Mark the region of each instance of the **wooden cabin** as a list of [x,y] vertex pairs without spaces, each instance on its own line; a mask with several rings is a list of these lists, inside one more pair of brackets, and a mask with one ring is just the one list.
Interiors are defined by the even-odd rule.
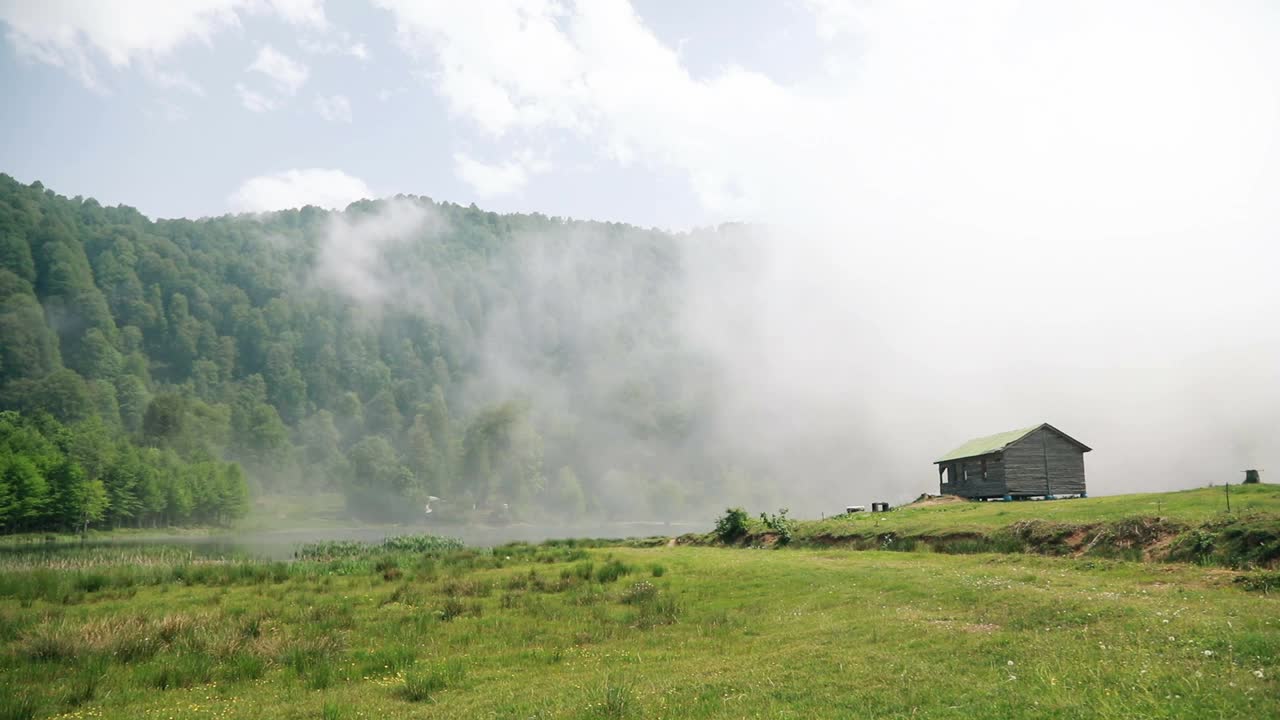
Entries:
[[1085,496],[1086,490],[1083,455],[1092,449],[1045,422],[1039,425],[971,440],[935,461],[939,474],[940,493],[974,499]]

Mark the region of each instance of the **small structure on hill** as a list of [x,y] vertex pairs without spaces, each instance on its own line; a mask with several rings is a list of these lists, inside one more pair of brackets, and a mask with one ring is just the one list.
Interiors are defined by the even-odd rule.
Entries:
[[1085,496],[1086,490],[1083,456],[1090,448],[1047,423],[971,440],[935,461],[938,467],[940,493],[974,499]]
[[1256,469],[1248,469],[1243,471],[1245,474],[1245,478],[1242,484],[1261,484],[1260,471]]

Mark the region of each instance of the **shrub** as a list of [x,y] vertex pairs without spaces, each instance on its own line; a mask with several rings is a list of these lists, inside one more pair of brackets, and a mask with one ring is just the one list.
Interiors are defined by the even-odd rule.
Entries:
[[[594,570],[594,565],[590,560],[576,564],[572,569],[571,574],[583,580],[588,580],[592,577]],[[566,579],[571,576],[567,572],[562,572],[562,577]]]
[[646,629],[660,625],[667,625],[675,623],[681,611],[680,607],[674,598],[666,595],[658,594],[650,599],[637,604],[638,612],[634,619],[634,624],[637,628]]
[[640,581],[631,585],[622,595],[621,601],[626,604],[637,604],[651,601],[657,597],[658,592],[658,588],[648,581]]
[[1238,576],[1233,581],[1246,590],[1267,593],[1280,592],[1280,571],[1261,571]]
[[375,566],[375,571],[381,574],[384,580],[389,582],[399,579],[403,574],[396,559],[392,557],[385,557],[378,560]]
[[714,534],[722,543],[731,543],[746,535],[748,528],[748,516],[745,510],[739,507],[728,508],[723,516],[717,519],[714,530]]
[[652,576],[656,578],[663,577],[666,571],[666,569],[663,565],[659,564],[653,564],[651,567],[651,572]]
[[792,540],[794,525],[794,520],[787,517],[788,508],[781,508],[776,515],[770,515],[762,512],[760,516],[761,521],[777,538],[777,544],[782,545],[788,544]]
[[448,622],[463,615],[466,611],[466,607],[460,599],[454,596],[449,596],[445,600],[440,609],[437,613],[441,621]]
[[613,559],[597,569],[595,573],[595,579],[601,583],[608,583],[613,582],[631,572],[631,568],[620,560]]

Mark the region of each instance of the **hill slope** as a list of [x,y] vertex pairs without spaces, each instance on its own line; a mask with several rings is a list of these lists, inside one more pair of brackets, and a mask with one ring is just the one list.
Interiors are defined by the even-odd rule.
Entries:
[[[1026,552],[1202,562],[1234,566],[1272,566],[1280,561],[1280,485],[1242,485],[1230,487],[1231,512],[1227,512],[1224,487],[1038,502],[924,502],[898,508],[886,513],[857,513],[788,524],[792,545],[901,550],[931,549],[943,552]],[[778,526],[755,520],[748,522],[746,533],[732,541],[744,545],[774,545],[783,538]],[[711,536],[687,536],[685,540],[697,543],[724,539]]]
[[[228,460],[242,466],[251,486],[269,493],[340,489],[353,516],[376,521],[420,516],[429,496],[439,514],[571,518],[581,515],[673,517],[729,499],[764,504],[755,475],[720,444],[709,412],[716,383],[706,364],[683,343],[671,317],[684,289],[678,244],[691,239],[624,225],[570,221],[538,215],[499,215],[416,197],[356,203],[340,214],[311,207],[257,216],[152,221],[127,206],[110,208],[0,176],[0,407],[41,421],[56,437],[95,438],[92,442],[50,440],[82,473],[85,493],[107,496],[107,506],[54,512],[32,506],[18,516],[0,512],[0,527],[32,529],[76,524],[178,523],[235,513],[196,510],[186,496],[211,494],[194,471],[144,499],[133,473],[109,473],[117,458],[141,447],[165,454],[169,465]],[[20,471],[48,484],[53,458]],[[734,230],[703,233],[697,241],[725,240]],[[12,459],[27,452],[16,445],[0,452]],[[8,493],[35,492],[14,479]],[[137,462],[154,468],[160,460],[149,455]],[[63,495],[85,494],[63,482]]]

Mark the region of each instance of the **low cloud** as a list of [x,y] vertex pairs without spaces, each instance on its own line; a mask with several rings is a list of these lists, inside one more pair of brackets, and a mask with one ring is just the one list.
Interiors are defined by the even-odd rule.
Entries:
[[265,212],[313,205],[324,208],[340,209],[357,200],[374,197],[374,193],[362,180],[335,169],[293,169],[282,172],[255,177],[245,181],[228,199],[228,206],[232,212]]
[[420,272],[407,276],[396,255],[416,244],[436,242],[446,224],[431,207],[412,199],[393,199],[380,202],[376,211],[353,216],[333,215],[319,243],[312,279],[315,284],[326,287],[362,304],[368,311],[377,312],[390,303],[399,308],[410,307],[427,314],[434,305],[434,283]]

